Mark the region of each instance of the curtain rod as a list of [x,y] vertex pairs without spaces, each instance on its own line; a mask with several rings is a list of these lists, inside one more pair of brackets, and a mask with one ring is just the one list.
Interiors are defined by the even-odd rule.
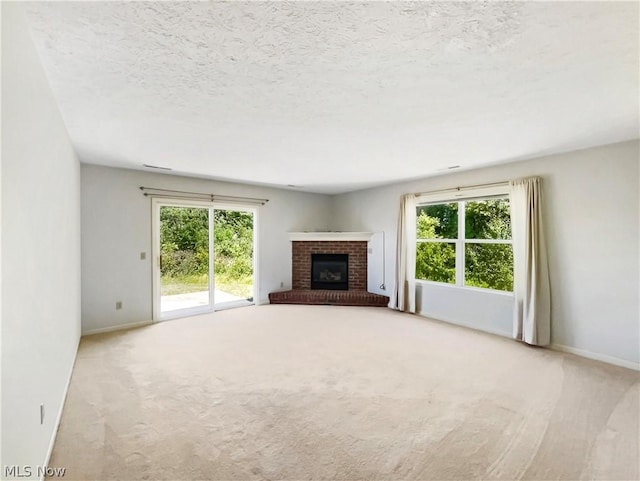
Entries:
[[508,186],[510,182],[506,181],[504,182],[496,182],[492,183],[463,186],[456,187],[431,191],[426,192],[414,193],[414,195],[418,196],[437,193],[448,192],[458,192],[462,190],[473,189],[475,188],[486,187]]
[[217,200],[225,202],[242,203],[253,203],[263,205],[269,201],[269,199],[233,196],[194,192],[156,188],[152,188],[141,186],[140,189],[143,193],[144,196],[152,197],[171,198],[198,200],[206,200],[213,201]]

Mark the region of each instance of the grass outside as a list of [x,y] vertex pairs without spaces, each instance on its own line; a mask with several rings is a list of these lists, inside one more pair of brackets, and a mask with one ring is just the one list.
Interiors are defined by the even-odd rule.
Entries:
[[[208,290],[208,274],[195,275],[175,277],[161,276],[161,295],[170,295],[185,294],[206,291]],[[251,298],[253,294],[252,276],[240,279],[234,279],[229,276],[222,274],[216,274],[216,289],[234,295],[244,298]]]

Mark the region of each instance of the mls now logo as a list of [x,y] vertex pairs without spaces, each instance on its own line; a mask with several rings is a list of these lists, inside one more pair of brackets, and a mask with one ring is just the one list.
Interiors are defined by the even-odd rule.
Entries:
[[57,468],[45,466],[37,466],[35,470],[29,465],[20,466],[16,465],[12,465],[10,466],[4,466],[3,478],[26,478],[30,477],[34,474],[36,474],[38,478],[47,477],[63,477],[66,472],[66,468]]

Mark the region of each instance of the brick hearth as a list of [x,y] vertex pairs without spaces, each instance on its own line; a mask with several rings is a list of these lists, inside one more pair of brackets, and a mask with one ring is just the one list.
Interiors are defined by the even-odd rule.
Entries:
[[320,290],[289,290],[289,291],[269,293],[269,299],[271,304],[302,304],[325,305],[358,306],[385,307],[389,304],[389,297],[363,291]]
[[[292,290],[288,291],[269,293],[269,299],[271,304],[324,304],[387,307],[389,301],[389,297],[367,292],[367,241],[351,240],[310,240],[299,241],[293,240],[292,245]],[[349,290],[311,290],[311,270],[312,254],[349,254],[349,269],[348,276]]]

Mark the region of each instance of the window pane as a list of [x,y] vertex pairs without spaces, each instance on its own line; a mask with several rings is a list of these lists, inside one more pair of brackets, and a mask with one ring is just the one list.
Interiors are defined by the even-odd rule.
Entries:
[[481,244],[467,243],[465,246],[465,285],[513,292],[513,253],[511,244]]
[[458,239],[458,203],[448,203],[435,205],[421,206],[417,207],[417,239],[434,239],[438,238],[451,239]]
[[509,201],[506,199],[491,199],[466,202],[465,213],[465,239],[511,239],[511,228],[509,206]]
[[160,296],[160,309],[162,313],[182,309],[206,306],[210,305],[209,292],[209,209],[200,207],[188,207],[160,206],[160,240],[161,254],[160,273],[161,277]]
[[455,268],[455,244],[451,243],[431,242],[417,243],[416,254],[416,279],[420,279],[425,280],[455,284],[456,277]]

